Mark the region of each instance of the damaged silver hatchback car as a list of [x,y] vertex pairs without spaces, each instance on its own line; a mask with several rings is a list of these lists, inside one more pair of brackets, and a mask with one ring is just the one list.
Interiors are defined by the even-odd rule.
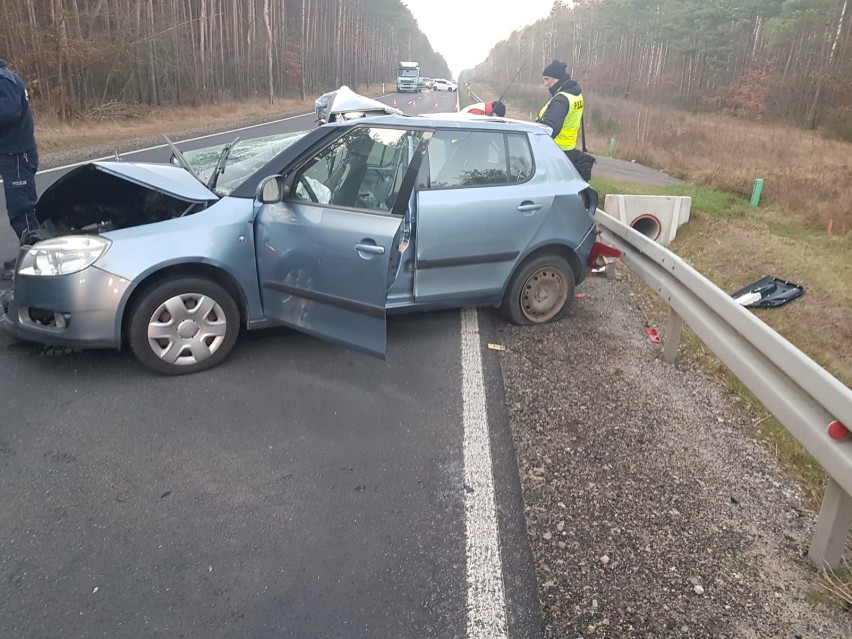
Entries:
[[5,301],[5,327],[17,336],[40,343],[83,348],[129,348],[143,364],[163,374],[193,373],[219,364],[231,350],[241,329],[286,326],[382,357],[386,346],[386,314],[477,305],[496,305],[513,323],[536,324],[561,318],[571,306],[575,285],[584,279],[597,256],[594,214],[597,198],[540,125],[505,120],[388,116],[328,123],[310,131],[253,139],[176,155],[172,165],[99,161],[80,166],[55,182],[41,197],[35,210],[42,227],[26,239],[19,252],[12,296]]

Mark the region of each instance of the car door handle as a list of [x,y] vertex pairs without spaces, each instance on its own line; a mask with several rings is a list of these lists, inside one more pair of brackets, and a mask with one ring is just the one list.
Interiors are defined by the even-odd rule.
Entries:
[[359,243],[354,247],[357,252],[369,253],[379,255],[383,255],[385,251],[384,247],[371,244],[367,244]]
[[541,205],[537,204],[527,201],[525,201],[517,207],[517,210],[521,212],[531,212],[536,211],[541,209]]

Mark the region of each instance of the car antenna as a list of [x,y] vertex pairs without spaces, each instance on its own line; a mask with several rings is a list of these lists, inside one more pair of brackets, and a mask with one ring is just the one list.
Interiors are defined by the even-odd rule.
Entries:
[[501,103],[509,89],[515,81],[525,66],[524,62],[519,68],[515,75],[501,95],[498,99]]

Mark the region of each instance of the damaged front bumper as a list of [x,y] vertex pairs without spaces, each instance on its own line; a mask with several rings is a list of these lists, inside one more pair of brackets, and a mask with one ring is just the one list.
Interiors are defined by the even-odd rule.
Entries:
[[3,327],[17,337],[42,344],[88,348],[121,348],[121,311],[130,284],[128,280],[93,267],[69,275],[48,277],[16,275],[13,289],[3,296]]

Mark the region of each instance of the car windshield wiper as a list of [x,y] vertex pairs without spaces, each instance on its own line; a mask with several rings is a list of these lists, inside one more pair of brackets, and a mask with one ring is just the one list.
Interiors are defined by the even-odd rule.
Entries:
[[212,192],[215,188],[219,175],[224,172],[224,168],[231,151],[234,146],[241,138],[237,137],[230,144],[226,144],[222,150],[215,166],[206,185]]

